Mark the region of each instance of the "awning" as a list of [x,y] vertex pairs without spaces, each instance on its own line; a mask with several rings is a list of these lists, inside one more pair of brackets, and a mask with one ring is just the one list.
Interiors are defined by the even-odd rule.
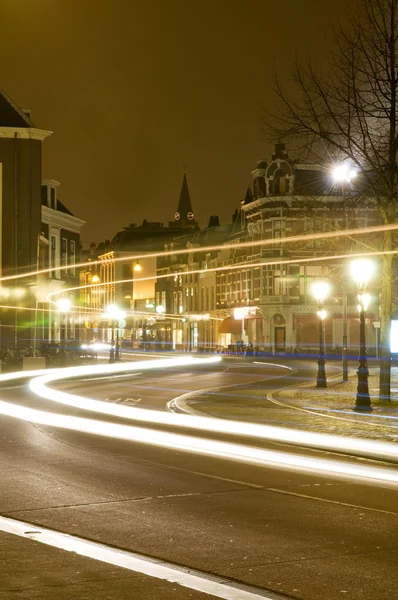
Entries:
[[240,320],[236,320],[233,316],[229,316],[222,321],[219,327],[219,333],[223,333],[240,334],[242,333],[242,321]]

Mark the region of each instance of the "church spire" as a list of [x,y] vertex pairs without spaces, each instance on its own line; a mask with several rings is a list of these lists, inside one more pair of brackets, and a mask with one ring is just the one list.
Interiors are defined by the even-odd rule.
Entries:
[[184,173],[180,195],[179,200],[177,211],[175,214],[175,221],[181,221],[185,224],[188,222],[194,223],[195,219],[191,202],[187,179],[186,171],[186,167],[184,164]]

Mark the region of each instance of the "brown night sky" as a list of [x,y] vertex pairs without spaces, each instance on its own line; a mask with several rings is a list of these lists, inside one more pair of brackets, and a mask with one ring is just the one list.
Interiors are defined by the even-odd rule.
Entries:
[[188,164],[188,178],[194,210],[202,225],[206,225],[209,214],[218,214],[225,223],[244,195],[257,159],[268,156],[270,149],[261,139],[261,109],[274,101],[270,86],[275,65],[281,75],[288,77],[295,51],[304,57],[309,53],[321,59],[326,57],[332,41],[332,27],[342,15],[345,0],[287,0],[280,2],[260,0],[0,0],[0,84],[20,107],[30,107],[36,126],[53,130],[55,134],[44,143],[43,175],[61,181],[60,197],[75,214],[87,221],[83,234],[84,242],[111,238],[121,227],[145,219],[166,222],[173,218],[180,189],[184,163]]

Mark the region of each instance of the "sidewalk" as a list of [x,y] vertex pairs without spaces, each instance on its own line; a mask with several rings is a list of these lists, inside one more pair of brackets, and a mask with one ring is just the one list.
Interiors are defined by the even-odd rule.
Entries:
[[393,442],[398,442],[398,367],[393,367],[392,372],[392,404],[378,402],[378,369],[370,368],[369,386],[373,409],[372,413],[358,413],[353,410],[357,384],[356,369],[350,370],[348,382],[342,383],[341,376],[328,378],[328,389],[316,389],[315,381],[300,385],[295,385],[277,390],[270,390],[260,383],[238,386],[231,386],[201,394],[195,393],[175,404],[179,410],[221,418],[246,421],[315,432]]

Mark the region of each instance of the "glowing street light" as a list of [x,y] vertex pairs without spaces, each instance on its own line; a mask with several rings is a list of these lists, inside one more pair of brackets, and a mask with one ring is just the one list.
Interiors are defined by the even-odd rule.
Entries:
[[64,297],[62,298],[61,298],[55,303],[59,311],[65,313],[70,311],[71,307],[71,300],[68,298]]
[[365,258],[366,259],[357,259],[353,260],[350,264],[350,271],[352,278],[357,285],[359,289],[359,293],[364,293],[366,286],[373,276],[374,275],[375,265],[373,261]]
[[316,385],[317,388],[327,388],[327,382],[325,368],[324,336],[324,321],[327,315],[327,314],[323,307],[324,302],[330,293],[330,286],[328,282],[322,281],[317,281],[312,284],[312,293],[319,306],[317,314],[319,317],[319,348],[318,367]]
[[361,411],[372,411],[369,389],[368,380],[369,373],[367,363],[366,337],[365,326],[366,311],[370,300],[370,295],[365,292],[367,284],[371,279],[375,270],[375,263],[367,258],[353,260],[350,264],[350,272],[352,277],[358,288],[358,298],[359,302],[358,306],[360,321],[360,346],[358,362],[359,364],[357,372],[358,380],[356,397],[354,410]]
[[312,294],[319,305],[323,306],[325,299],[330,295],[330,283],[323,281],[317,281],[312,284],[312,289],[311,287]]
[[91,279],[91,283],[96,284],[100,282],[100,280],[99,276],[95,274],[96,275],[93,275]]
[[135,272],[140,272],[142,270],[142,266],[140,264],[138,260],[137,259],[136,263],[133,268]]
[[164,313],[165,311],[165,307],[162,305],[157,305],[155,311],[156,309],[156,313],[159,314],[159,315]]
[[71,304],[72,304],[70,299],[66,297],[61,297],[60,299],[56,301],[56,305],[59,311],[64,314],[65,329],[64,330],[64,339],[67,340],[68,338],[68,318],[67,314],[70,310],[71,308]]
[[111,329],[111,346],[110,350],[109,363],[113,363],[120,359],[119,335],[119,331],[117,328],[116,341],[116,349],[115,346],[115,334],[114,336],[115,322],[119,326],[120,322],[124,320],[126,313],[113,304],[108,305],[105,315],[112,320]]
[[357,178],[358,172],[356,168],[350,167],[350,165],[346,163],[342,163],[335,166],[332,170],[332,177],[335,183],[351,183],[353,179]]
[[245,322],[245,317],[247,316],[248,312],[248,307],[237,307],[233,309],[233,316],[235,320],[241,320],[242,326],[242,334],[241,332],[242,338],[242,343],[244,343],[245,331],[245,326],[244,328]]

